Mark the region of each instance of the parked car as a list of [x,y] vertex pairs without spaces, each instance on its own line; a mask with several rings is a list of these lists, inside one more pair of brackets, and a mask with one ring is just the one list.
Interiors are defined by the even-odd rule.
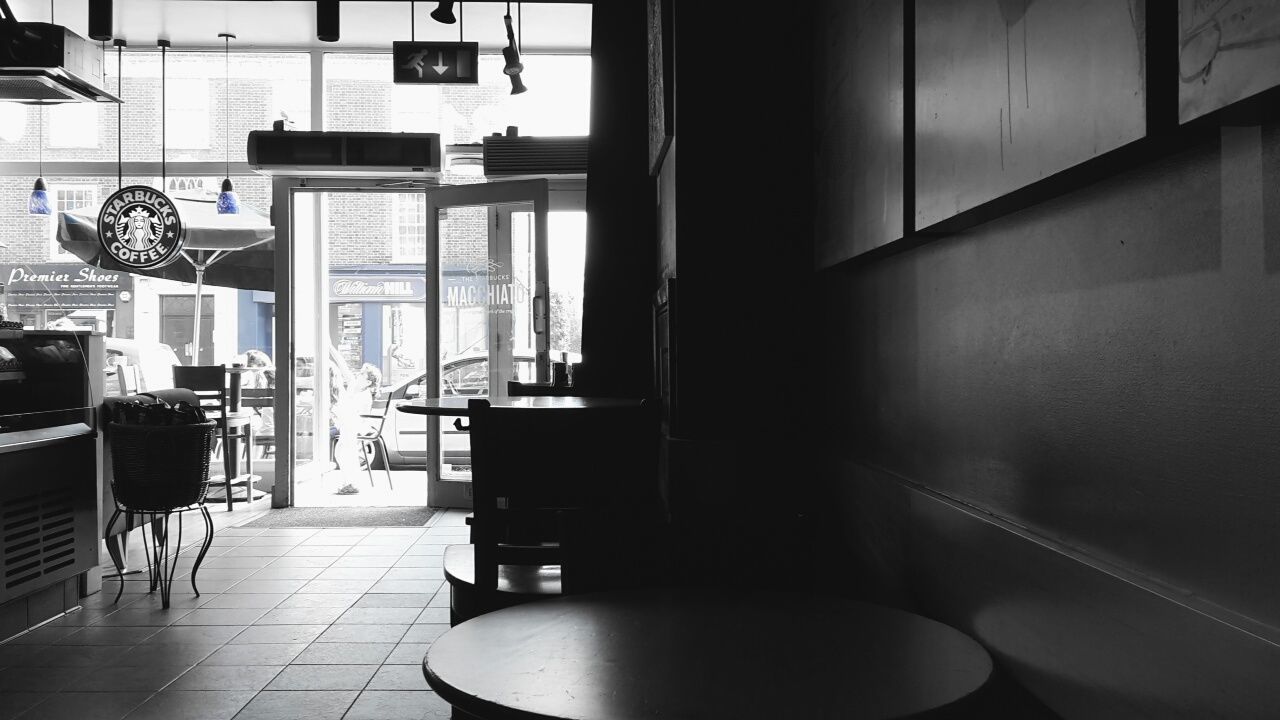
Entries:
[[122,364],[132,365],[138,367],[139,383],[139,392],[145,392],[173,387],[173,366],[182,364],[175,351],[167,344],[156,342],[148,342],[127,338],[105,337],[104,341],[106,364],[104,371],[105,392],[110,395],[118,394],[118,387],[115,366]]
[[[394,386],[385,387],[374,400],[375,412],[386,412],[382,435],[392,468],[421,469],[427,467],[427,417],[393,411],[396,404],[425,396],[426,375],[423,374]],[[489,366],[487,354],[455,359],[444,363],[441,368],[441,397],[488,395]],[[454,428],[453,418],[443,417],[440,424],[441,430],[442,475],[444,479],[464,480],[470,478],[470,446],[467,434]],[[534,377],[534,358],[530,356],[516,356],[516,379],[531,381]]]

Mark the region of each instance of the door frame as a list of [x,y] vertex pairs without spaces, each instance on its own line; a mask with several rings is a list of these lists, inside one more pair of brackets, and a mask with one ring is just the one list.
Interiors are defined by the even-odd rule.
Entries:
[[[272,176],[272,220],[275,230],[275,359],[277,383],[274,398],[274,411],[277,444],[274,462],[275,480],[272,491],[272,508],[290,507],[294,504],[296,414],[293,410],[297,385],[295,379],[293,229],[297,224],[294,197],[300,193],[351,192],[392,193],[423,192],[426,199],[426,277],[428,292],[425,332],[429,343],[439,343],[441,270],[440,253],[439,210],[451,207],[486,205],[530,204],[534,206],[537,288],[535,292],[535,309],[541,304],[542,348],[537,350],[537,379],[544,382],[549,376],[549,317],[547,229],[547,215],[550,210],[549,182],[546,178],[478,183],[467,185],[433,185],[426,181],[399,177],[319,177],[281,174]],[[428,503],[435,507],[470,507],[470,483],[466,483],[465,492],[445,492],[445,496],[433,497],[432,490],[440,475],[439,419],[431,415],[428,419]],[[428,398],[439,398],[440,359],[437,352],[427,352],[424,372],[436,381],[426,384]],[[312,207],[314,228],[321,229],[321,204],[317,202]]]

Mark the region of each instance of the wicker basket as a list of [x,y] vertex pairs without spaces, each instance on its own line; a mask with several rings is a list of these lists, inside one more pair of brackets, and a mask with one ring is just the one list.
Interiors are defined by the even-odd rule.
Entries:
[[166,511],[203,502],[208,489],[211,447],[217,423],[210,421],[188,425],[156,426],[111,423],[109,427],[113,475],[112,488],[117,504],[122,508],[135,511]]

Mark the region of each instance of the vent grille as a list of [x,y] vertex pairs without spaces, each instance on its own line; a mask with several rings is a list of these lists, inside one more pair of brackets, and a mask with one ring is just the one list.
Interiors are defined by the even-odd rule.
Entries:
[[483,139],[484,172],[486,176],[539,175],[585,175],[587,171],[587,137],[520,137],[490,136]]
[[71,493],[67,490],[53,490],[44,493],[29,495],[9,501],[0,517],[0,555],[3,559],[3,581],[5,590],[9,591],[74,565],[76,560],[74,510]]
[[57,102],[64,102],[77,100],[78,98],[53,85],[43,78],[31,77],[0,77],[0,101]]

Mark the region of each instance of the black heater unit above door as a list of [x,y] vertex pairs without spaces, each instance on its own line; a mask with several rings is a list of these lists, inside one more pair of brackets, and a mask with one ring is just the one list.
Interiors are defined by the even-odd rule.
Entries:
[[439,135],[434,133],[335,132],[304,131],[251,131],[248,136],[247,157],[251,169],[265,175],[281,175],[327,177],[389,177],[438,178],[441,168],[441,147]]

